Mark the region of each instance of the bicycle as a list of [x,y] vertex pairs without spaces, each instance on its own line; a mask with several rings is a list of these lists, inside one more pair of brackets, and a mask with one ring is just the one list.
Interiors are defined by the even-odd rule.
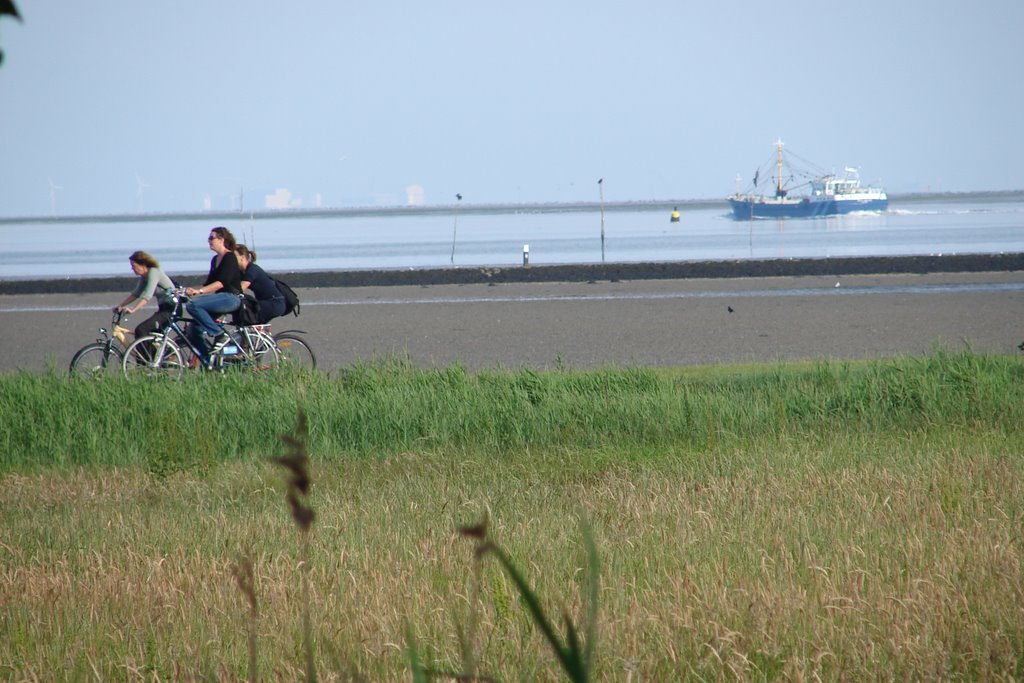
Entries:
[[261,325],[239,327],[229,342],[220,349],[209,354],[205,362],[200,360],[203,356],[186,334],[183,323],[196,323],[184,315],[184,305],[188,298],[182,289],[176,289],[172,293],[174,308],[167,325],[161,330],[136,340],[126,349],[122,362],[123,372],[129,377],[140,375],[178,377],[191,367],[201,367],[207,370],[222,371],[233,368],[247,368],[259,370],[276,367],[281,360],[277,345],[269,331],[269,327]]
[[128,316],[122,310],[113,310],[110,332],[105,326],[98,328],[100,335],[95,342],[88,344],[77,351],[74,355],[69,365],[69,371],[71,375],[95,378],[121,371],[125,350],[125,328],[119,324],[123,321],[127,321]]

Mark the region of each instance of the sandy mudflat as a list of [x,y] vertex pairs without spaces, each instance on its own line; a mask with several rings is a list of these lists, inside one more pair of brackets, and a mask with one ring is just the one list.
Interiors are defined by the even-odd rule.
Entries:
[[[422,366],[460,363],[470,369],[533,367],[593,368],[608,365],[664,366],[803,359],[845,359],[927,354],[936,342],[955,349],[969,343],[978,351],[1013,354],[1024,335],[1024,271],[1000,261],[992,271],[942,272],[885,272],[881,274],[788,274],[766,277],[611,278],[546,281],[503,281],[492,277],[466,283],[321,286],[292,277],[303,301],[302,317],[275,320],[274,330],[305,329],[325,369],[334,370],[354,362],[398,354]],[[63,370],[75,350],[95,337],[94,328],[109,323],[109,306],[121,299],[125,290],[0,295],[0,370],[45,368],[48,362]]]

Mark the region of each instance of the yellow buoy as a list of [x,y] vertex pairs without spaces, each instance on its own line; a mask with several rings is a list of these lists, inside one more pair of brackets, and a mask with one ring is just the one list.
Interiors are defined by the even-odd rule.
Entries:
[[670,223],[676,223],[680,222],[680,214],[676,207],[671,214]]

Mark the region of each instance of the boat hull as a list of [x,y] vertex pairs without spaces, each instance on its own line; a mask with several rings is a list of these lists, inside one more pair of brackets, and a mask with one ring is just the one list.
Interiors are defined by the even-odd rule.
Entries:
[[888,206],[888,198],[882,197],[847,199],[839,198],[821,199],[797,198],[791,199],[732,197],[728,199],[735,219],[744,220],[755,218],[809,218],[843,214],[859,211],[885,211]]

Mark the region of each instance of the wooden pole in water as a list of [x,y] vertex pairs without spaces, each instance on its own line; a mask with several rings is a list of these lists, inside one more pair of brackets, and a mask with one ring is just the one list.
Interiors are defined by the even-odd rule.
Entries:
[[603,187],[603,178],[598,179],[600,202],[600,222],[601,258],[603,264],[605,261],[605,229],[604,210]]
[[456,195],[457,202],[455,208],[453,226],[453,235],[451,257],[450,263],[454,265],[454,258],[456,243],[457,220],[458,216],[459,208],[462,196],[459,192]]

